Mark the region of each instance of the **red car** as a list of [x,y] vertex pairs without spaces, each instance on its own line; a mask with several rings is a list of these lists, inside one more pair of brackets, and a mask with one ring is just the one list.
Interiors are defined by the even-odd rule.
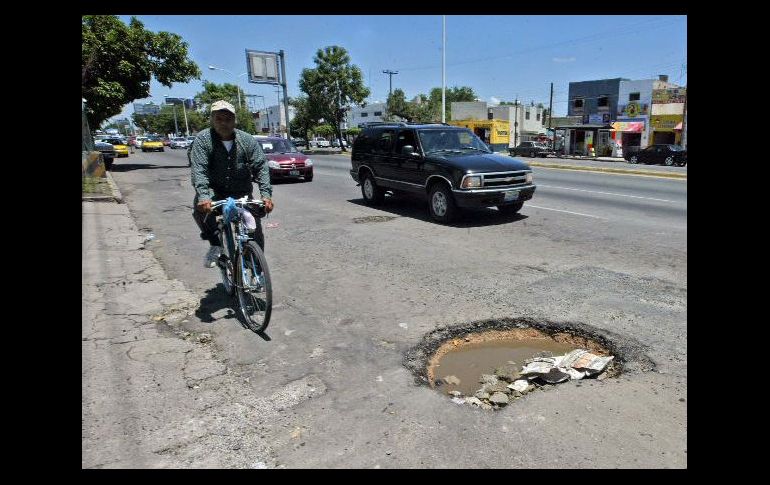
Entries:
[[260,145],[268,160],[268,164],[270,171],[271,181],[278,179],[289,178],[303,178],[305,182],[310,182],[313,178],[313,164],[312,160],[297,149],[292,142],[283,138],[277,137],[255,136],[255,138]]

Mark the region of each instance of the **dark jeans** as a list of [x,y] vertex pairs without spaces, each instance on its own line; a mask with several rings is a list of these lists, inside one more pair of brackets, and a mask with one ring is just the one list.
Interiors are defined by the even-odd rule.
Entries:
[[[193,217],[201,231],[200,235],[201,239],[208,240],[211,246],[220,246],[221,242],[219,238],[219,232],[216,220],[217,211],[208,214],[208,217],[203,213],[196,210],[197,202],[197,197],[193,204]],[[255,231],[249,233],[250,238],[254,240],[264,252],[264,236],[262,228],[261,219],[258,213],[258,209],[254,207],[248,206],[246,208],[254,217],[257,223]],[[219,200],[227,197],[218,197],[216,195],[214,200]]]

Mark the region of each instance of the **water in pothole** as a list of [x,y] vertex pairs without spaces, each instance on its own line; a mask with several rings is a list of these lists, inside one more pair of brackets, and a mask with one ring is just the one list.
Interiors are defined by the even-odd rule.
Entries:
[[[513,366],[520,371],[526,359],[530,359],[539,352],[547,351],[555,355],[561,355],[576,349],[575,345],[557,342],[551,339],[541,338],[529,339],[508,339],[461,343],[440,357],[436,365],[431,368],[433,377],[432,381],[444,394],[454,391],[458,391],[467,396],[471,396],[483,385],[479,382],[482,374],[494,374],[496,368]],[[459,384],[443,383],[443,377],[454,376],[459,379]]]

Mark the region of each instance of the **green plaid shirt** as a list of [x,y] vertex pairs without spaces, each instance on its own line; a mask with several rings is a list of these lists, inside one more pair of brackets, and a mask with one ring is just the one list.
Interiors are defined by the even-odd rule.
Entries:
[[190,149],[191,173],[192,184],[196,191],[196,200],[212,200],[229,196],[240,197],[252,193],[252,172],[258,183],[261,198],[272,198],[272,188],[267,160],[262,149],[253,136],[241,130],[235,129],[235,139],[230,151],[227,151],[219,136],[213,128],[200,132],[195,138]]

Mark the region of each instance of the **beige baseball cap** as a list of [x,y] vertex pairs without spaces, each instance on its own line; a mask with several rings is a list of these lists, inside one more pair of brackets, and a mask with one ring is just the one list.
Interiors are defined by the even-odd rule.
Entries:
[[211,110],[212,112],[216,111],[225,110],[230,112],[236,114],[234,106],[230,103],[223,100],[214,102],[211,106]]

